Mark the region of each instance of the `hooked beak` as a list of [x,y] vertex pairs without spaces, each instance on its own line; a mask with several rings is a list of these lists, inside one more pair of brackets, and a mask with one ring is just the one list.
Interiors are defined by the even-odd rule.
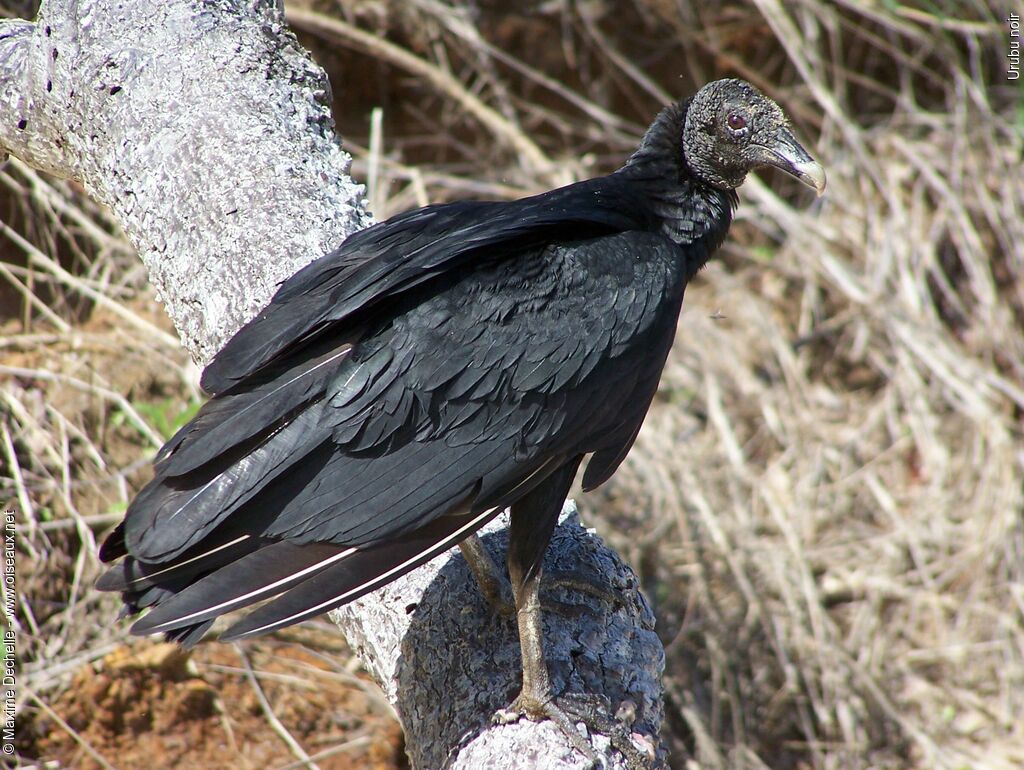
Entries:
[[779,128],[772,146],[758,145],[760,163],[777,168],[793,176],[805,184],[814,188],[818,197],[824,193],[826,186],[826,176],[824,168],[808,154],[806,150],[800,145],[788,128]]

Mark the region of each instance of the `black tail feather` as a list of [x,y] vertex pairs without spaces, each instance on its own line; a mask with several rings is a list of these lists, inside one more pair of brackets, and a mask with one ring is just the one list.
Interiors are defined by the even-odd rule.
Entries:
[[189,626],[185,626],[165,633],[165,639],[170,642],[176,642],[186,649],[194,647],[202,638],[214,623],[213,619],[204,622]]
[[109,533],[101,546],[99,550],[99,559],[104,563],[109,563],[123,556],[127,555],[127,551],[125,541],[125,522],[122,521]]
[[[398,540],[359,548],[323,543],[298,544],[285,541],[268,543],[255,537],[233,542],[221,537],[222,548],[207,548],[205,554],[192,554],[179,563],[168,565],[141,564],[131,558],[110,570],[101,580],[103,590],[121,590],[126,606],[124,616],[150,610],[131,627],[134,634],[164,633],[168,639],[190,647],[199,641],[218,616],[272,597],[277,598],[249,614],[220,637],[227,640],[266,633],[323,613],[354,600],[413,569],[461,541],[497,514],[497,508],[441,517]],[[238,555],[244,547],[250,552]]]
[[324,543],[301,545],[289,542],[275,542],[226,565],[185,586],[174,596],[163,601],[133,626],[132,632],[140,635],[171,630],[205,621],[276,595],[306,581],[314,575],[355,552],[354,548]]
[[204,542],[169,563],[155,563],[143,562],[129,556],[100,576],[96,585],[99,590],[135,593],[152,586],[202,575],[240,558],[266,544],[265,540],[247,535],[240,535],[233,538],[223,540],[217,545],[209,546]]
[[219,637],[224,641],[259,635],[317,616],[355,600],[405,574],[460,542],[496,515],[501,509],[495,508],[481,512],[444,516],[400,539],[360,549],[349,557],[295,586],[275,600],[253,611]]

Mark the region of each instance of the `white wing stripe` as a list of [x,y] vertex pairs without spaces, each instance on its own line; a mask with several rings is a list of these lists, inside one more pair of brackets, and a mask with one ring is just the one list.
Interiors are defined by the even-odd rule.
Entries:
[[269,629],[290,624],[296,618],[321,612],[330,605],[338,606],[338,602],[343,603],[348,597],[369,587],[373,589],[387,583],[393,575],[419,559],[425,554],[436,555],[446,550],[475,528],[479,522],[494,514],[498,509],[491,508],[485,511],[466,523],[443,540],[432,544],[429,548],[422,550],[385,573],[377,576],[370,581],[362,584],[317,605],[287,617],[246,632],[241,638],[265,632]]
[[250,535],[244,534],[237,538],[196,556],[184,561],[175,563],[158,571],[146,574],[127,582],[126,589],[138,583],[151,580],[168,572],[176,570],[198,560],[203,559],[225,549],[250,538]]
[[222,614],[237,605],[246,603],[249,599],[268,592],[292,580],[318,570],[342,559],[356,552],[357,548],[353,547],[325,559],[304,569],[242,595],[213,606],[207,607],[192,613],[172,619],[147,630],[146,633],[155,633],[173,627],[179,627],[195,617],[212,612]]
[[230,419],[235,419],[250,409],[256,406],[266,399],[274,395],[284,388],[305,377],[307,377],[318,370],[335,362],[340,358],[350,353],[353,348],[349,345],[334,354],[327,359],[312,367],[304,370],[292,378],[282,383],[267,393],[260,399],[251,403],[234,414]]

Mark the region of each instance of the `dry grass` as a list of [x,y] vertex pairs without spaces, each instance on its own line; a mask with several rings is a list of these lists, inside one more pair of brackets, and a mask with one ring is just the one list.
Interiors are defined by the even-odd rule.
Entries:
[[[725,253],[688,291],[678,340],[655,407],[626,465],[604,489],[580,502],[639,569],[655,604],[668,653],[669,735],[677,768],[1016,768],[1024,766],[1024,222],[1024,113],[1020,90],[1004,79],[1005,14],[989,3],[739,0],[701,8],[681,0],[546,5],[530,17],[461,10],[434,0],[407,2],[302,2],[292,21],[331,74],[341,127],[381,217],[432,199],[515,196],[615,167],[663,101],[724,73],[747,77],[782,102],[829,170],[829,193],[818,203],[783,179],[751,178]],[[141,477],[144,455],[159,431],[146,404],[165,403],[173,414],[194,398],[194,373],[170,344],[129,251],[108,219],[70,185],[52,183],[14,162],[3,168],[2,329],[3,491],[22,516],[22,612],[26,681],[43,700],[66,685],[70,672],[121,639],[110,629],[113,607],[92,591],[95,531],[111,521]],[[140,366],[111,374],[111,348]]]

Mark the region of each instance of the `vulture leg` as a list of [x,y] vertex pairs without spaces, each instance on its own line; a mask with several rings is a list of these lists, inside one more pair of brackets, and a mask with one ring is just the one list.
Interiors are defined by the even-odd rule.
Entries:
[[[648,766],[641,753],[633,744],[622,724],[607,716],[609,704],[584,693],[556,697],[553,693],[543,649],[543,623],[540,594],[543,558],[581,459],[577,457],[556,471],[537,487],[512,505],[508,562],[519,632],[523,671],[521,692],[507,711],[497,717],[501,721],[514,721],[520,714],[532,719],[549,719],[561,729],[572,745],[596,765],[599,761],[595,750],[583,737],[575,725],[579,721],[611,738],[613,746],[623,754],[627,767],[640,769]],[[591,580],[583,580],[589,592],[608,597],[608,589],[596,590]]]
[[511,600],[509,584],[484,546],[478,535],[472,534],[458,545],[478,584],[484,597],[495,612],[504,617],[509,617],[515,614],[515,608]]
[[[511,617],[517,614],[510,583],[486,549],[478,535],[473,534],[459,544],[460,550],[480,588],[482,595],[495,613],[503,617]],[[578,605],[558,600],[546,594],[553,588],[561,588],[589,595],[614,607],[621,603],[622,599],[602,581],[601,576],[576,570],[545,572],[542,588],[545,593],[541,600],[544,610],[566,617],[578,617],[585,609],[585,605]]]
[[597,760],[594,750],[581,736],[570,717],[555,703],[543,650],[543,623],[539,592],[544,554],[579,464],[580,457],[562,467],[511,506],[511,521],[508,551],[508,565],[515,605],[522,656],[522,690],[510,708],[513,715],[524,715],[532,719],[551,719],[566,735],[574,746],[592,760]]

